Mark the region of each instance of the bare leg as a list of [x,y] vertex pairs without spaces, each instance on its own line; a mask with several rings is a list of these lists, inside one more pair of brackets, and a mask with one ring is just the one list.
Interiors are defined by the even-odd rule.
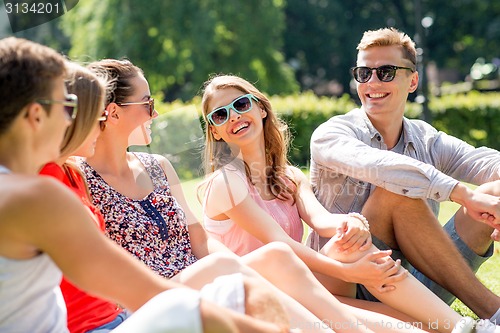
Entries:
[[364,206],[363,213],[370,222],[372,234],[394,249],[400,249],[412,265],[431,279],[455,295],[474,311],[480,318],[489,318],[500,306],[500,298],[487,289],[477,278],[429,208],[426,202],[401,196],[382,189],[378,187]]
[[[369,286],[365,286],[375,297],[385,304],[406,314],[418,320],[424,329],[434,329],[440,332],[451,332],[454,326],[460,321],[462,317],[416,279],[413,275],[409,275],[401,281],[394,283],[396,289],[388,292],[380,292],[375,288]],[[375,252],[379,250],[373,245],[367,251],[361,252],[357,252],[346,255],[335,251],[334,241],[332,238],[321,250],[321,252],[333,258],[343,262],[353,262],[357,260],[368,253]],[[363,306],[359,303],[351,302],[349,304],[354,305]],[[369,307],[363,307],[365,309],[376,310]],[[397,319],[406,320],[400,317]],[[393,315],[391,312],[387,314]]]
[[[352,331],[356,328],[360,329],[364,326],[376,332],[414,332],[419,330],[393,318],[381,314],[352,307],[347,307],[336,298],[318,281],[307,267],[293,252],[287,245],[279,243],[272,243],[243,257],[244,262],[254,269],[265,278],[298,301],[326,323],[330,324],[336,332]],[[416,322],[414,319],[386,306],[381,304],[381,307],[385,307],[385,313],[398,318],[403,318],[409,322]],[[390,324],[384,325],[380,324],[383,322]],[[276,272],[279,266],[280,271]]]
[[[278,297],[281,303],[285,308],[291,320],[292,327],[301,326],[306,323],[320,323],[322,322],[303,306],[289,296],[285,294],[261,277],[252,269],[242,264],[240,258],[234,254],[224,253],[215,253],[201,259],[171,279],[177,281],[195,289],[200,289],[205,285],[212,282],[216,277],[240,272],[244,274],[245,278],[245,288],[247,293],[254,288],[259,287],[256,291],[250,291],[249,297],[255,302],[259,294],[269,293],[270,290]],[[309,327],[302,327],[302,332],[306,333],[333,332],[324,325],[317,325]],[[255,313],[256,308],[250,307],[246,310]],[[256,279],[259,283],[254,283]]]
[[[487,251],[492,243],[490,236],[493,230],[492,228],[485,224],[476,221],[466,214],[462,206],[458,211],[455,217],[455,226],[458,234],[463,241],[478,255],[483,256]],[[489,182],[478,187],[475,191],[484,193],[496,196],[500,196],[500,181]]]

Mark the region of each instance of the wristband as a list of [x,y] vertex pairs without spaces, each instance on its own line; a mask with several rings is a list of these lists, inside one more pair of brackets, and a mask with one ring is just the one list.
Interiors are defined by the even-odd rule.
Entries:
[[355,212],[351,212],[347,214],[349,217],[353,217],[356,218],[362,222],[368,232],[370,229],[369,224],[367,219],[361,214]]

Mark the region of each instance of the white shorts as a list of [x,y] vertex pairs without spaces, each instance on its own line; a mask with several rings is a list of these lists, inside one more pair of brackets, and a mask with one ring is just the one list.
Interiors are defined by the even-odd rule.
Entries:
[[245,313],[245,294],[243,276],[240,272],[234,274],[221,276],[216,278],[213,282],[204,286],[200,291],[201,298],[225,308],[231,309],[243,314]]
[[200,315],[200,295],[198,291],[184,288],[177,288],[171,290],[165,291],[155,296],[115,329],[110,332],[115,333],[128,333],[132,332],[137,333],[203,333],[201,316]]

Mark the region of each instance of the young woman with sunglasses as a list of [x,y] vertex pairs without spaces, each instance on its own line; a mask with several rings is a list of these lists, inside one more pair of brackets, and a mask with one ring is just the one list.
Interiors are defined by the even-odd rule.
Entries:
[[[0,332],[28,332],[51,333],[67,332],[66,313],[59,285],[62,273],[76,285],[92,294],[118,302],[135,313],[112,333],[135,332],[162,333],[187,332],[280,332],[277,326],[245,316],[200,299],[199,293],[180,284],[161,278],[99,232],[92,217],[74,192],[56,180],[38,175],[39,169],[47,162],[58,158],[65,133],[76,113],[76,99],[68,98],[65,86],[65,59],[50,48],[22,39],[10,37],[0,41],[0,95],[2,102],[0,109],[0,240]],[[94,129],[98,113],[94,113],[90,124]]]
[[[368,221],[361,214],[331,214],[317,201],[305,176],[300,170],[291,166],[286,159],[288,140],[287,126],[277,118],[267,97],[247,81],[237,76],[221,75],[213,78],[205,83],[202,104],[206,122],[205,166],[208,178],[204,186],[204,224],[207,231],[239,255],[244,255],[269,242],[278,241],[287,243],[333,294],[341,296],[344,302],[360,307],[397,316],[400,316],[383,304],[347,299],[355,296],[355,282],[363,283],[384,303],[441,332],[450,332],[455,327],[459,331],[462,317],[455,312],[415,279],[407,276],[405,271],[389,257],[390,252],[380,251],[371,245]],[[332,239],[319,253],[302,244],[303,228],[302,221]],[[317,304],[312,301],[308,308],[318,315]],[[346,245],[350,247],[346,252],[341,248]]]
[[[288,247],[277,243],[270,244],[242,258],[238,258],[217,241],[208,238],[203,228],[189,208],[183,194],[180,182],[172,166],[164,157],[150,154],[126,152],[134,132],[144,135],[142,144],[148,144],[151,139],[149,127],[156,112],[151,113],[147,102],[150,98],[149,87],[141,70],[128,61],[108,59],[89,64],[89,68],[97,73],[102,73],[115,81],[110,87],[106,107],[109,113],[105,129],[98,138],[95,154],[80,165],[88,182],[93,201],[104,216],[107,235],[161,275],[197,288],[220,275],[241,272],[244,276],[256,279],[276,292],[289,312],[293,322],[305,332],[318,331],[331,331],[322,322],[291,297],[301,302],[304,297],[312,298],[309,293],[320,294],[326,291],[307,268]],[[356,327],[357,318],[353,316],[347,307],[331,307],[327,297],[320,297],[315,300],[328,309],[330,314],[334,312],[341,322],[354,324],[352,331],[371,331],[363,327]],[[279,268],[280,274],[276,274],[276,267],[283,262],[293,263]],[[306,289],[307,293],[301,291],[298,285]],[[277,286],[280,290],[272,286],[269,281]],[[268,282],[255,272],[264,276]]]
[[[71,124],[66,131],[61,148],[61,156],[57,161],[46,164],[39,173],[55,177],[74,191],[87,208],[92,212],[92,216],[98,228],[104,231],[104,221],[101,214],[92,204],[83,175],[79,169],[70,158],[70,156],[80,156],[87,157],[93,155],[96,140],[107,118],[107,112],[104,108],[105,90],[106,82],[87,69],[77,64],[68,62],[66,84],[67,91],[78,97],[78,111]],[[103,329],[103,325],[109,329],[115,328],[121,322],[128,317],[129,313],[125,311],[115,303],[89,295],[75,286],[64,277],[61,283],[61,290],[66,304],[68,329],[72,333],[91,332],[96,329]]]

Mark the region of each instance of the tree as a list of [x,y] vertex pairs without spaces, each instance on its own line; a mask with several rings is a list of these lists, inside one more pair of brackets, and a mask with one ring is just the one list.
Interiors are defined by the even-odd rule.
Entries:
[[80,2],[78,6],[64,17],[64,30],[71,38],[73,45],[69,55],[86,61],[108,57],[120,58],[126,57],[143,69],[154,91],[162,91],[168,101],[176,98],[189,99],[198,92],[203,82],[207,80],[210,74],[219,72],[238,74],[251,81],[256,82],[259,88],[271,94],[278,93],[289,93],[299,90],[292,70],[285,62],[281,52],[284,23],[283,0],[235,0],[228,2],[213,0],[196,0],[174,1],[152,0],[145,1],[123,0],[89,0]]

